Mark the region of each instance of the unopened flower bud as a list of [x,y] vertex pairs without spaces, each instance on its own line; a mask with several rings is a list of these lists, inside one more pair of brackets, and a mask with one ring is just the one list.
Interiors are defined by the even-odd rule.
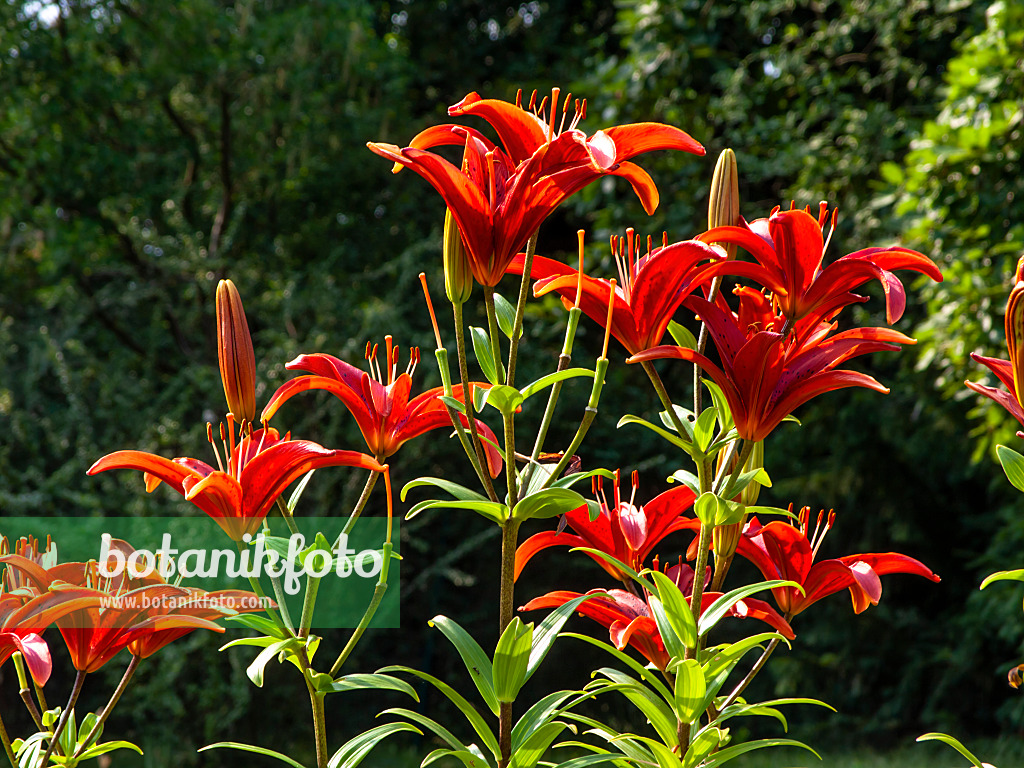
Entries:
[[255,390],[255,359],[253,347],[241,299],[237,289],[231,280],[220,280],[216,295],[216,310],[218,334],[218,354],[219,366],[229,412],[239,421],[253,422],[256,415]]
[[[708,223],[709,229],[721,226],[738,226],[740,221],[740,207],[737,159],[732,149],[726,149],[721,152],[715,168],[710,191],[708,213]],[[733,243],[725,247],[729,259],[735,258],[737,249]]]
[[[746,513],[743,517],[738,523],[714,527],[712,537],[713,549],[716,559],[728,559],[734,554],[747,519]],[[743,467],[743,472],[749,472],[764,466],[764,441],[757,441],[754,446]],[[752,481],[733,499],[747,506],[755,505],[762,485],[756,481]],[[720,452],[719,464],[723,460]]]
[[449,208],[446,212],[444,227],[443,250],[443,260],[446,295],[453,304],[460,305],[469,299],[473,285],[473,276],[461,233]]
[[1009,295],[1005,315],[1005,331],[1006,341],[1013,373],[1014,394],[1019,404],[1021,403],[1024,386],[1024,343],[1024,256],[1018,262],[1015,278],[1015,284]]

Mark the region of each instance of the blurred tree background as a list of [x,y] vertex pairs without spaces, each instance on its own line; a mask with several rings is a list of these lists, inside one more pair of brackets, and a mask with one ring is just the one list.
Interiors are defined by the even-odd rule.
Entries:
[[[774,205],[828,200],[842,211],[828,257],[898,240],[937,259],[948,277],[941,286],[914,286],[900,329],[919,338],[919,346],[860,365],[893,389],[889,396],[853,390],[829,395],[798,413],[805,426],[785,425],[769,449],[770,503],[835,507],[839,521],[822,554],[898,550],[922,559],[944,577],[939,586],[892,577],[881,605],[856,618],[840,596],[799,618],[796,648],[780,658],[758,692],[821,697],[840,714],[793,713],[796,738],[891,745],[924,731],[947,729],[965,738],[1024,729],[1024,705],[1002,676],[1024,651],[1021,615],[1008,584],[977,593],[977,583],[991,570],[1019,567],[1024,528],[1018,501],[993,458],[996,443],[1015,441],[1008,414],[962,388],[964,377],[983,379],[968,353],[1002,354],[1002,310],[1016,258],[1024,251],[1021,178],[1024,12],[1019,4],[940,0],[887,4],[855,0],[712,2],[426,0],[368,3],[359,0],[279,1],[5,0],[0,8],[0,515],[192,514],[192,507],[164,488],[147,497],[134,473],[84,476],[94,459],[122,447],[206,458],[205,424],[223,411],[214,344],[213,299],[217,279],[230,276],[242,291],[257,350],[261,403],[287,375],[282,365],[301,352],[328,352],[358,363],[366,341],[392,334],[401,346],[433,344],[416,275],[425,270],[440,300],[441,199],[411,172],[396,176],[363,146],[369,140],[403,144],[471,90],[502,99],[558,85],[588,99],[587,132],[614,123],[655,120],[676,124],[706,144],[708,158],[662,154],[642,159],[661,190],[662,207],[648,220],[625,184],[609,180],[582,193],[542,228],[539,252],[557,257],[571,251],[578,226],[597,244],[629,226],[681,240],[703,230],[713,157],[726,146],[738,152],[745,217],[765,217]],[[193,635],[141,670],[108,731],[140,741],[151,765],[204,763],[193,749],[224,738],[288,750],[309,742],[306,702],[290,670],[273,671],[295,700],[272,702],[244,677],[244,653],[216,653],[220,638]],[[378,631],[353,661],[363,671],[392,660],[444,673],[462,668],[425,621],[446,612],[491,643],[496,574],[497,539],[483,522],[438,513],[403,526],[403,631]],[[666,448],[633,428],[614,429],[619,410],[653,415],[655,401],[634,370],[614,365],[602,415],[584,458],[586,466],[640,467],[643,499],[664,487]],[[284,408],[277,425],[332,447],[359,447],[361,438],[339,403],[313,394]],[[553,362],[560,345],[562,312],[553,300],[530,304],[526,377]],[[398,486],[421,474],[459,476],[452,445],[424,439],[392,461]],[[345,514],[363,480],[342,470],[318,473],[302,502],[322,514]],[[587,561],[556,582],[538,557],[518,589],[519,602],[544,590],[596,587],[601,571]],[[385,705],[355,693],[329,701],[333,745],[339,744]],[[568,388],[564,436],[586,393]],[[583,323],[580,355],[596,354],[599,334]],[[573,688],[585,684],[570,660],[557,683]],[[419,389],[438,384],[436,371],[425,363],[415,375]],[[595,247],[591,269],[611,270],[605,248]],[[860,319],[881,324],[877,294]]]

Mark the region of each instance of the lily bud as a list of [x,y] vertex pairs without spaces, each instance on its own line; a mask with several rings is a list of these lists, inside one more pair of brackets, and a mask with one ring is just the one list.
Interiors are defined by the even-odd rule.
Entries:
[[[744,515],[740,521],[734,524],[718,526],[713,529],[712,537],[713,549],[716,559],[725,559],[733,557],[748,516]],[[764,467],[764,441],[757,441],[743,468],[744,473],[753,470]],[[752,480],[734,500],[748,506],[756,504],[762,484]],[[721,452],[719,462],[721,464]]]
[[255,392],[255,359],[253,347],[241,299],[237,289],[231,280],[220,280],[216,295],[216,310],[218,334],[218,359],[221,376],[229,411],[239,421],[253,422],[256,415]]
[[[739,224],[740,216],[740,207],[737,160],[733,150],[725,149],[721,153],[716,164],[711,185],[708,212],[708,223],[709,229],[721,226],[735,226]],[[737,251],[736,245],[732,244],[725,247],[728,259],[734,259]]]
[[449,208],[446,212],[444,227],[443,250],[443,259],[446,295],[453,305],[460,305],[469,299],[473,285],[473,276],[461,233]]

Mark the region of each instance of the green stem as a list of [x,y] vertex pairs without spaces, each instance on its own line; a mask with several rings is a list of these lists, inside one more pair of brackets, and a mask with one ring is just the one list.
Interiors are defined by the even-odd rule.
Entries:
[[327,768],[328,761],[324,694],[318,693],[307,680],[307,686],[309,690],[313,718],[314,736],[316,742],[317,768]]
[[[348,535],[351,531],[366,505],[378,478],[381,473],[372,469],[363,490],[342,532],[343,534]],[[376,457],[378,463],[383,463],[383,456]]]
[[[23,656],[20,652],[15,652],[12,656],[19,684],[19,695],[23,702],[38,730],[42,731],[43,727],[40,710],[36,708],[35,703],[32,699],[28,685],[28,675],[26,674]],[[44,709],[41,711],[48,711]]]
[[[453,407],[445,403],[445,406],[461,444],[482,486],[486,487],[490,480],[489,475],[485,475],[485,470],[481,467],[480,460],[474,448],[470,437],[462,423],[460,416]],[[442,380],[444,394],[448,397],[453,397],[453,390],[447,364],[447,349],[439,348],[435,352]]]
[[3,745],[4,751],[7,756],[12,768],[19,768],[17,762],[8,733],[2,719],[2,713],[0,713],[0,742]]
[[304,639],[309,636],[315,604],[316,598],[318,591],[320,579],[311,575],[307,575],[303,604],[297,636]]
[[[281,612],[281,616],[271,607],[266,607],[265,611],[277,627],[287,634],[295,636],[294,629],[286,606],[282,598],[279,581],[272,576],[272,584],[275,589],[275,595],[278,599],[278,607]],[[249,576],[248,580],[255,594],[266,603],[267,597],[256,576]],[[239,549],[240,557],[245,551],[245,545],[240,541],[235,543]]]
[[[536,437],[529,464],[524,471],[521,486],[526,487],[534,471],[550,426],[563,382],[558,381],[551,388],[547,404]],[[569,310],[569,314],[566,331],[566,336],[556,369],[559,372],[566,369],[571,361],[571,356],[575,334],[582,311],[578,307],[574,307]]]
[[493,291],[489,289],[484,291],[485,307],[488,325],[488,333],[491,349],[491,353],[499,380],[505,378],[506,374],[504,365],[502,359],[500,345],[500,333],[497,320]]
[[383,562],[381,572],[372,597],[364,614],[344,648],[332,666],[329,674],[333,678],[341,669],[343,665],[356,646],[375,614],[387,589],[387,574],[392,552],[392,545],[388,540],[383,546]]
[[291,534],[297,534],[299,531],[293,517],[293,514],[279,495],[275,502],[278,510],[285,522]]
[[514,508],[518,500],[517,486],[516,482],[517,476],[515,462],[515,452],[514,419],[512,413],[503,414],[505,453],[507,459],[505,468],[507,485],[507,505],[510,511]]
[[[698,418],[702,411],[702,394],[701,376],[702,368],[694,363],[693,377],[694,393],[694,419]],[[702,323],[698,336],[696,352],[703,355],[708,339],[708,329],[706,323]],[[713,279],[709,292],[708,301],[714,303],[723,281],[723,276],[718,276]]]
[[[502,538],[499,605],[499,637],[504,631],[514,616],[514,571],[519,522],[510,518],[502,526]],[[499,768],[506,768],[511,757],[512,708],[511,702],[501,702],[499,709],[499,743],[500,753]]]
[[78,698],[84,683],[86,673],[80,670],[76,674],[75,682],[66,707],[62,714],[61,719],[54,731],[47,749],[40,761],[39,765],[43,767],[47,766],[50,756],[56,747],[69,719],[72,710]]
[[113,694],[86,738],[80,745],[73,757],[77,758],[90,744],[94,738],[98,739],[100,731],[103,725],[118,702],[141,661],[141,657],[132,654],[132,658]]
[[527,242],[525,254],[523,272],[517,304],[510,347],[508,371],[506,381],[506,385],[510,386],[514,385],[519,339],[523,324],[523,320],[528,293],[532,264],[535,254],[538,232],[534,232]]
[[655,367],[651,361],[643,361],[641,364],[648,376],[663,406],[667,412],[669,418],[680,437],[685,439],[686,432],[663,383]]
[[[719,711],[723,710],[735,702],[754,678],[764,666],[773,652],[780,642],[780,638],[774,638],[765,649],[755,664],[747,674],[737,685],[727,698],[723,704]],[[787,615],[786,620],[788,621],[791,617]]]
[[486,458],[478,432],[473,407],[471,390],[469,385],[468,368],[462,306],[461,304],[454,304],[457,349],[460,377],[463,390],[464,402],[474,452],[480,469],[478,471],[490,501],[499,501],[488,470]]
[[569,463],[585,437],[597,414],[597,409],[603,387],[608,366],[608,360],[605,356],[597,359],[591,394],[580,425],[570,444],[543,484],[542,488],[548,488],[560,475]]
[[40,711],[48,711],[49,708],[42,688],[33,678],[33,685],[38,703],[39,703]]

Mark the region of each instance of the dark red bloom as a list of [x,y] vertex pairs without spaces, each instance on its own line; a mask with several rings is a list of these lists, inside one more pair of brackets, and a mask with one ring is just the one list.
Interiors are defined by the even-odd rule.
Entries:
[[[645,123],[608,128],[589,137],[575,127],[586,107],[577,103],[575,116],[567,130],[556,124],[558,109],[558,89],[553,92],[548,119],[543,119],[544,103],[534,113],[516,104],[481,98],[473,92],[449,110],[450,114],[479,116],[491,123],[504,145],[504,150],[473,129],[455,125],[434,126],[421,133],[404,149],[388,144],[368,143],[370,150],[397,163],[395,170],[406,166],[422,176],[441,194],[461,230],[475,280],[485,286],[496,286],[514,257],[544,220],[561,202],[597,179],[610,174],[628,179],[649,213],[658,206],[658,193],[649,175],[629,160],[639,154],[657,149],[676,149],[703,155],[703,147],[684,132],[663,124]],[[465,147],[461,167],[457,167],[427,149],[452,144]],[[566,99],[562,114],[568,110],[570,98]]]
[[[829,218],[826,203],[821,203],[817,220],[807,210],[774,211],[768,219],[760,219],[741,227],[724,226],[711,229],[697,238],[707,243],[734,244],[746,250],[756,258],[757,264],[734,260],[724,263],[716,269],[716,273],[746,277],[754,280],[772,292],[773,300],[791,323],[808,316],[818,320],[831,317],[841,308],[865,299],[851,292],[873,278],[882,284],[886,299],[887,322],[891,324],[900,318],[905,306],[905,292],[901,283],[891,270],[907,269],[919,272],[941,282],[943,276],[933,261],[919,252],[897,246],[866,248],[844,256],[827,265],[822,265],[826,243],[822,230]],[[835,212],[831,221],[834,228]]]
[[[969,381],[965,382],[969,388],[988,397],[1001,405],[1024,426],[1024,407],[1021,402],[1024,395],[1024,257],[1020,258],[1017,267],[1014,286],[1010,293],[1005,311],[1004,328],[1009,360],[986,357],[972,352],[972,359],[988,367],[1004,386],[1005,390]],[[1018,436],[1024,437],[1024,432],[1017,431]]]
[[[407,371],[397,375],[398,347],[392,347],[391,336],[386,336],[387,368],[385,373],[378,368],[373,375],[328,354],[301,355],[286,365],[287,369],[308,371],[311,375],[297,377],[280,386],[260,416],[267,422],[283,403],[299,392],[310,390],[326,390],[339,398],[353,416],[370,450],[382,462],[392,455],[407,441],[437,428],[453,428],[452,420],[442,398],[444,391],[441,387],[431,389],[410,400],[411,374],[419,357],[418,349],[413,350],[411,362]],[[490,473],[495,477],[500,471],[502,462],[494,433],[481,421],[477,420],[478,427],[483,435]],[[368,347],[367,356],[370,369],[374,370],[376,349]],[[453,397],[464,403],[461,384],[453,390]],[[488,384],[470,383],[470,389],[487,388]],[[461,416],[463,424],[468,425],[467,417]]]
[[235,445],[233,429],[227,468],[216,469],[198,459],[186,458],[167,459],[150,453],[133,450],[117,451],[98,460],[88,471],[90,475],[112,469],[135,469],[144,471],[147,491],[151,491],[163,480],[212,518],[234,541],[240,541],[245,534],[254,535],[273,503],[289,484],[311,470],[328,466],[352,466],[383,472],[383,467],[371,457],[355,451],[330,450],[310,441],[281,439],[276,429],[268,428],[246,434]]
[[890,391],[867,374],[836,368],[851,358],[876,351],[899,349],[898,344],[914,344],[914,340],[896,331],[885,328],[856,328],[826,336],[835,325],[819,324],[802,340],[798,334],[785,334],[772,330],[757,330],[757,326],[740,328],[738,316],[694,295],[685,304],[696,311],[705,323],[719,353],[721,366],[690,348],[674,346],[655,347],[628,358],[631,363],[666,358],[687,360],[698,364],[723,391],[740,437],[753,441],[762,440],[792,411],[815,396],[845,387],[860,386],[886,393]]
[[[632,593],[624,590],[606,590],[593,590],[587,593],[596,596],[580,604],[578,612],[608,628],[611,641],[620,651],[630,644],[661,671],[665,671],[670,660],[648,602]],[[735,603],[730,610],[730,615],[741,618],[755,618],[765,622],[790,640],[796,636],[787,622],[765,602],[747,597]],[[544,608],[555,608],[580,596],[579,592],[555,591],[534,599],[521,608],[522,611]],[[667,572],[688,600],[692,588],[693,572],[688,565],[670,567]],[[707,592],[702,595],[701,615],[722,595],[714,592]]]
[[[587,506],[582,506],[565,514],[566,523],[575,533],[547,531],[536,534],[525,541],[517,549],[515,563],[516,578],[529,560],[541,550],[555,546],[584,547],[600,550],[614,557],[636,571],[641,570],[644,561],[658,543],[671,533],[687,526],[681,514],[692,506],[695,496],[689,488],[681,486],[662,493],[641,507],[634,506],[632,497],[628,500],[621,499],[617,472],[612,503],[602,493],[596,477],[594,490],[600,506],[600,514],[592,521]],[[629,577],[599,556],[586,553],[613,577],[621,581],[628,581]],[[634,472],[633,484],[634,494],[638,484]]]
[[[626,238],[613,238],[611,246],[620,270],[612,297],[612,280],[589,277],[558,261],[538,256],[534,258],[530,276],[537,280],[533,295],[540,296],[553,292],[560,295],[566,308],[574,306],[579,292],[579,305],[584,314],[604,327],[607,322],[609,299],[613,302],[610,333],[633,355],[659,344],[679,305],[700,285],[711,278],[711,265],[721,259],[721,254],[710,246],[695,240],[679,242],[651,250],[649,240],[647,255],[640,257],[640,247],[634,242],[633,229],[628,229]],[[510,272],[521,273],[524,261],[519,257],[509,267]]]
[[880,576],[889,573],[912,573],[938,582],[941,578],[915,559],[898,553],[875,553],[850,555],[814,562],[821,540],[834,523],[834,512],[825,520],[819,515],[814,533],[808,538],[810,510],[805,506],[799,514],[799,527],[779,520],[763,526],[753,517],[745,527],[736,551],[754,564],[768,580],[780,579],[793,581],[803,586],[804,594],[793,587],[778,587],[772,592],[781,611],[788,617],[798,614],[817,601],[844,589],[849,589],[855,613],[859,613],[878,602],[881,594]]

